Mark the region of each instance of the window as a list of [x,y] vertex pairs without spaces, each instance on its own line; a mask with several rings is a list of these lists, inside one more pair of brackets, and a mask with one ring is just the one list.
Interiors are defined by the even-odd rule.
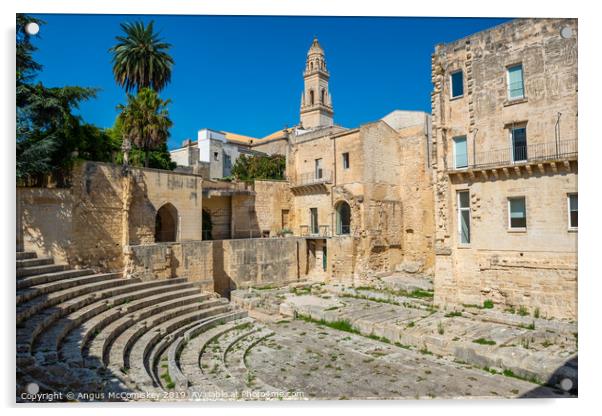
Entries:
[[310,99],[310,105],[312,105],[313,107],[315,99],[314,98],[314,91],[312,90],[309,91]]
[[321,89],[321,95],[320,102],[323,104],[325,104],[325,89]]
[[321,158],[315,160],[315,179],[320,179],[323,177],[322,160]]
[[451,83],[451,98],[455,98],[463,96],[463,72],[461,70],[451,73],[450,77]]
[[578,194],[568,194],[568,217],[569,229],[573,229],[573,230],[578,228]]
[[230,155],[226,154],[224,154],[223,165],[223,176],[226,177],[231,176],[232,164]]
[[523,73],[523,69],[522,64],[518,64],[507,68],[508,97],[510,100],[524,98],[524,90]]
[[311,234],[318,234],[319,232],[318,219],[318,213],[317,208],[310,208],[310,218],[311,230]]
[[214,152],[214,160],[217,161],[219,160],[219,154],[218,152]]
[[281,221],[282,229],[287,229],[289,226],[289,210],[287,209],[283,209],[281,212]]
[[512,127],[510,130],[511,139],[512,143],[512,161],[517,162],[526,161],[528,156],[527,151],[527,140],[526,127],[525,126],[521,127]]
[[351,210],[349,205],[346,201],[342,201],[337,204],[336,209],[336,231],[337,235],[350,235],[351,214]]
[[470,195],[469,191],[458,191],[457,194],[458,220],[458,229],[459,239],[461,244],[470,244]]
[[461,168],[466,168],[468,165],[468,160],[467,141],[466,136],[453,137],[454,149],[454,166],[456,169]]
[[514,197],[508,199],[509,221],[509,228],[512,230],[522,230],[526,229],[526,206],[525,197]]
[[349,169],[350,164],[349,159],[349,154],[350,153],[346,152],[342,154],[342,159],[343,169]]

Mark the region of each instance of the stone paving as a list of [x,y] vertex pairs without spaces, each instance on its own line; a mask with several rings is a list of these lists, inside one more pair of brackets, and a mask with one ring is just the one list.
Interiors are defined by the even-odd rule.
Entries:
[[341,285],[302,285],[272,290],[234,292],[234,302],[250,310],[253,316],[262,317],[261,311],[266,310],[272,314],[277,307],[281,315],[292,317],[299,316],[330,323],[346,323],[356,331],[366,336],[385,340],[391,344],[400,344],[415,350],[424,350],[439,356],[486,370],[541,383],[557,386],[569,379],[574,392],[577,387],[577,326],[574,322],[551,320],[526,316],[473,306],[467,306],[457,310],[440,311],[432,306],[428,290],[407,288],[391,290],[387,286],[353,288]]
[[409,349],[299,320],[285,321],[268,324],[275,334],[252,349],[247,357],[247,365],[259,380],[286,390],[300,392],[307,399],[401,399],[459,398],[563,397],[567,395],[557,390],[542,388],[533,383],[488,372],[435,356],[428,352]]

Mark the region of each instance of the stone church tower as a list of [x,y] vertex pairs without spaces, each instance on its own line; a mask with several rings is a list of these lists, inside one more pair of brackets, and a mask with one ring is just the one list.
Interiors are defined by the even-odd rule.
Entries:
[[301,98],[300,117],[302,128],[307,129],[332,126],[334,114],[330,95],[328,87],[329,73],[327,69],[324,55],[324,51],[315,37],[307,54],[306,65],[304,73],[304,91]]

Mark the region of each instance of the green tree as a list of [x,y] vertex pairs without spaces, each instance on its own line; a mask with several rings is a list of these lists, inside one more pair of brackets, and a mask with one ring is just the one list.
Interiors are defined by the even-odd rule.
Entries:
[[[172,170],[178,165],[172,161],[165,142],[156,149],[149,152],[149,160],[148,167],[157,169]],[[120,117],[117,117],[113,126],[107,130],[112,145],[115,149],[119,149],[115,154],[114,163],[123,164],[123,153],[121,150],[123,139],[123,125]],[[130,152],[129,161],[130,165],[140,167],[144,166],[145,158],[145,153],[134,144]]]
[[284,155],[263,155],[251,156],[241,155],[236,161],[232,169],[233,176],[240,180],[268,179],[279,180],[284,179],[284,173],[286,165],[286,160]]
[[17,107],[16,154],[17,180],[24,182],[40,182],[42,177],[49,173],[54,173],[57,179],[65,177],[71,164],[75,159],[84,158],[94,160],[107,161],[111,160],[113,149],[105,132],[95,126],[85,123],[80,116],[73,114],[73,110],[78,108],[80,103],[96,96],[97,90],[93,88],[86,88],[75,86],[48,88],[41,83],[32,83],[42,66],[33,59],[32,54],[37,48],[33,45],[31,36],[25,32],[25,26],[32,21],[41,25],[43,21],[19,13],[16,20],[17,25],[16,48],[16,83]]
[[159,92],[170,82],[172,66],[174,62],[168,51],[171,45],[162,41],[154,31],[154,22],[151,21],[146,27],[143,22],[122,23],[121,27],[126,36],[116,36],[118,43],[108,50],[112,53],[113,71],[116,82],[128,92],[134,90],[139,91],[143,88],[151,88]]
[[149,168],[150,158],[150,152],[165,146],[169,135],[169,128],[172,126],[167,107],[171,100],[162,100],[154,90],[150,88],[142,88],[136,96],[128,94],[128,101],[126,105],[119,105],[118,108],[121,112],[119,116],[123,138],[129,138],[133,144],[144,152],[144,166]]

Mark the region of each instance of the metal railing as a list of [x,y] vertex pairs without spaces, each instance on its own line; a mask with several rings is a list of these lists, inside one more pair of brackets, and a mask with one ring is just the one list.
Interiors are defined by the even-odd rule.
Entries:
[[302,173],[295,175],[289,179],[293,186],[305,186],[309,185],[331,183],[332,181],[332,172],[329,170],[325,170],[321,169],[317,172]]
[[578,144],[577,140],[565,140],[563,141],[530,144],[525,146],[514,146],[469,154],[458,164],[453,154],[451,155],[450,170],[458,170],[480,168],[486,168],[508,166],[524,163],[567,159],[576,157],[578,153]]

